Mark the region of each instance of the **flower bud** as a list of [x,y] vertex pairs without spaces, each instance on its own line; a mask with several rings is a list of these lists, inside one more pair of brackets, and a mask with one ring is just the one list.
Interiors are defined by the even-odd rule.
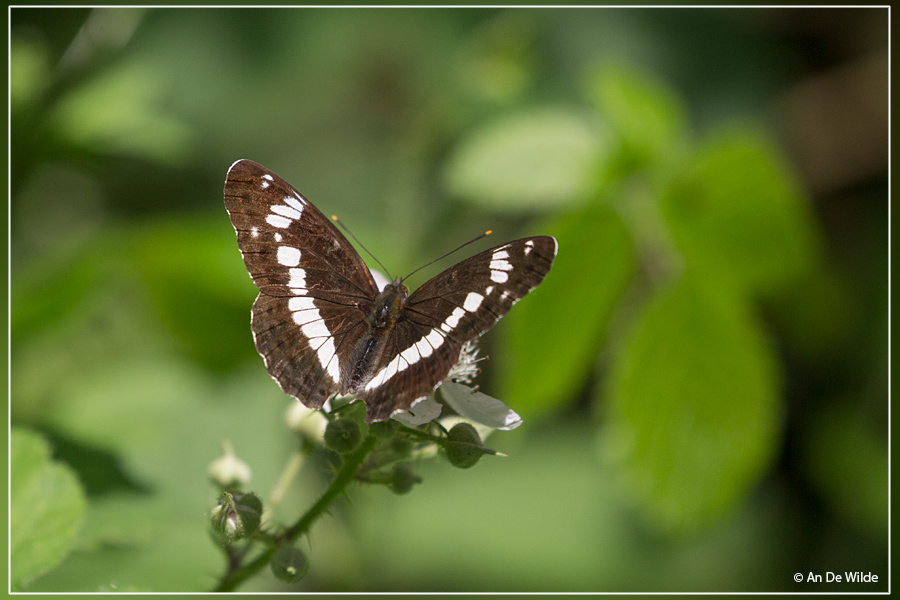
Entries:
[[280,580],[287,583],[295,583],[301,580],[306,574],[309,568],[309,563],[303,552],[293,546],[282,546],[277,549],[271,564],[271,569],[275,577]]
[[213,529],[224,541],[230,543],[252,535],[258,531],[261,524],[262,504],[258,497],[252,493],[247,494],[224,492],[221,497],[219,503],[211,512],[211,521]]
[[411,491],[413,485],[422,482],[422,478],[414,474],[410,463],[404,462],[399,463],[395,463],[391,470],[390,479],[388,486],[393,492],[399,495],[403,495]]
[[299,401],[295,401],[289,404],[285,414],[285,418],[289,429],[295,433],[305,438],[314,442],[321,442],[325,428],[327,424],[327,420],[321,411],[308,408]]
[[325,445],[329,448],[340,454],[348,454],[357,448],[362,440],[362,433],[359,425],[355,420],[348,418],[338,418],[328,424],[324,436]]
[[413,448],[413,442],[405,437],[394,437],[390,442],[390,450],[400,457],[407,457],[411,455]]
[[223,444],[224,455],[214,460],[208,467],[208,475],[213,483],[223,490],[233,490],[240,489],[248,485],[251,479],[251,470],[247,463],[236,457],[230,444],[226,440]]
[[458,423],[448,433],[444,445],[445,452],[452,465],[461,468],[469,468],[475,465],[483,454],[491,452],[484,447],[475,427],[468,423]]
[[369,433],[380,438],[391,438],[396,433],[400,426],[399,422],[392,419],[384,421],[369,423]]

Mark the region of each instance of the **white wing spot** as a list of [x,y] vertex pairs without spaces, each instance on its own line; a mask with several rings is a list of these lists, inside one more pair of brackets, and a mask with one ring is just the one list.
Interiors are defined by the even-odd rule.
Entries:
[[485,295],[490,295],[492,292],[494,288],[494,286],[488,286],[485,291]]
[[441,346],[445,338],[443,334],[437,329],[435,329],[427,336],[421,340],[427,342],[431,345],[434,350]]
[[272,175],[268,174],[265,174],[261,177],[269,181],[274,181],[274,179]]
[[279,246],[277,252],[277,260],[279,264],[289,267],[295,267],[299,264],[301,257],[301,253],[299,249],[288,246]]
[[400,366],[400,355],[398,355],[386,366],[373,377],[365,387],[365,391],[370,391],[382,385],[386,381],[402,369]]
[[289,206],[296,210],[298,214],[298,218],[302,213],[305,207],[304,203],[293,197],[288,196],[284,198],[284,202]]
[[500,260],[509,258],[509,253],[504,250],[498,250],[494,252],[492,256],[492,260]]
[[437,347],[439,347],[443,342],[444,336],[437,330],[433,330],[429,335],[423,338],[416,343],[416,346],[419,350],[421,357],[425,358],[431,355]]
[[259,236],[259,231],[257,227],[253,226],[250,230],[251,237],[256,238]]
[[504,271],[500,270],[491,270],[491,280],[497,283],[503,283],[507,282],[508,278],[508,274]]
[[[316,310],[316,314],[318,313],[311,297],[294,297],[289,299],[288,303],[288,307],[290,311],[294,312],[310,310]],[[296,314],[295,319],[296,321]]]
[[530,240],[525,243],[525,248],[524,253],[526,256],[529,255],[532,250],[534,246],[534,244],[533,240]]
[[306,288],[305,275],[305,270],[301,268],[292,268],[289,270],[290,276],[290,280],[287,287],[296,288]]
[[[444,336],[437,330],[433,330],[430,334],[406,349],[397,356],[371,379],[364,389],[370,391],[384,384],[387,380],[420,360],[429,356],[444,342]],[[457,307],[454,312],[459,311],[460,316],[465,313]]]
[[[339,381],[340,374],[339,365],[339,361],[334,360],[336,357],[335,347],[332,338],[328,337],[322,345],[317,350],[317,355],[321,364],[331,379],[336,383]],[[322,328],[327,331],[323,323]]]
[[261,184],[261,188],[264,189],[268,188],[270,184],[269,183],[268,181],[262,181]]
[[302,327],[314,321],[320,320],[319,314],[316,309],[311,309],[307,310],[299,311],[293,313],[293,321],[298,325]]
[[273,214],[271,214],[266,217],[266,222],[270,225],[274,227],[283,229],[289,227],[291,220],[284,217]]
[[274,238],[276,242],[281,242],[282,240],[282,236],[280,233],[276,232],[275,234],[274,232]]
[[[320,315],[318,315],[318,311],[315,312],[319,318],[313,321],[311,321],[302,326],[301,330],[306,337],[310,339],[319,338],[326,338],[330,337],[330,333]],[[325,366],[324,361],[322,366]]]
[[[292,317],[295,323],[300,326],[303,334],[310,340],[317,338],[324,338],[323,342],[316,350],[317,356],[323,368],[334,382],[338,382],[340,376],[339,363],[335,359],[335,348],[332,336],[318,310],[314,305],[313,298],[304,296],[297,296],[289,299],[288,307],[293,313]],[[302,271],[302,269],[292,269],[292,281],[294,276],[294,271]]]
[[454,310],[440,326],[445,332],[449,332],[453,329],[458,325],[459,321],[466,312],[463,308],[458,307],[454,309]]
[[417,362],[421,358],[421,354],[416,344],[414,344],[402,352],[401,352],[400,356],[407,362],[407,367]]
[[278,214],[292,220],[296,220],[301,217],[301,213],[302,212],[288,206],[280,205],[271,205],[270,210],[274,213]]
[[511,271],[513,268],[510,262],[501,259],[497,260],[495,259],[490,262],[490,267],[492,270]]
[[505,290],[501,295],[500,299],[501,301],[504,300],[510,296],[510,292],[507,290]]
[[476,311],[479,307],[484,299],[484,296],[475,292],[470,292],[467,296],[464,302],[463,306],[465,310],[471,313]]

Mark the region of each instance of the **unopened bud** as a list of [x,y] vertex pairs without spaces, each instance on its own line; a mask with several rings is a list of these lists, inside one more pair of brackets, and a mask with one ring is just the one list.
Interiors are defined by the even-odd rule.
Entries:
[[223,490],[235,490],[240,489],[248,485],[251,479],[251,470],[247,463],[236,457],[230,444],[227,440],[222,442],[224,455],[211,462],[208,468],[208,475],[213,483]]
[[219,503],[211,512],[211,521],[213,529],[224,541],[231,543],[252,535],[261,527],[262,504],[258,497],[252,493],[247,494],[224,492],[221,497]]
[[304,554],[298,549],[292,546],[282,546],[276,551],[271,564],[271,570],[276,578],[287,583],[295,583],[303,578],[306,574],[309,568],[309,564]]
[[448,433],[444,445],[444,449],[451,464],[459,468],[469,468],[475,465],[484,453],[493,453],[483,446],[482,442],[475,428],[470,423],[457,423]]

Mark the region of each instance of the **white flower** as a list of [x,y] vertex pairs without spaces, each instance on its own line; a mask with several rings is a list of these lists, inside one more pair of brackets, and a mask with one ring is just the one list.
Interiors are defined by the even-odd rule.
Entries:
[[[468,341],[461,350],[459,361],[450,371],[447,377],[438,385],[444,403],[455,411],[463,420],[487,427],[487,432],[482,428],[478,428],[483,439],[492,429],[511,430],[523,423],[521,417],[499,400],[482,393],[464,384],[470,383],[479,372],[477,355],[478,351],[476,341]],[[432,394],[412,407],[409,411],[398,412],[392,417],[407,425],[414,426],[425,424],[439,417],[441,412],[441,405],[434,398]]]
[[466,419],[495,429],[506,430],[511,430],[522,424],[522,420],[520,416],[509,408],[501,401],[462,384],[451,381],[444,381],[440,387],[442,399],[449,406],[458,414]]

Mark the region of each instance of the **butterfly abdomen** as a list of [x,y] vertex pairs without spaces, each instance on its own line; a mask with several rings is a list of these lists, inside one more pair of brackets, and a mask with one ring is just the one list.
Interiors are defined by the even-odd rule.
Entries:
[[372,309],[367,318],[368,330],[359,340],[353,350],[348,361],[346,372],[346,380],[342,386],[346,393],[354,393],[369,382],[382,359],[391,332],[401,317],[408,293],[407,288],[400,283],[390,283],[375,298]]

